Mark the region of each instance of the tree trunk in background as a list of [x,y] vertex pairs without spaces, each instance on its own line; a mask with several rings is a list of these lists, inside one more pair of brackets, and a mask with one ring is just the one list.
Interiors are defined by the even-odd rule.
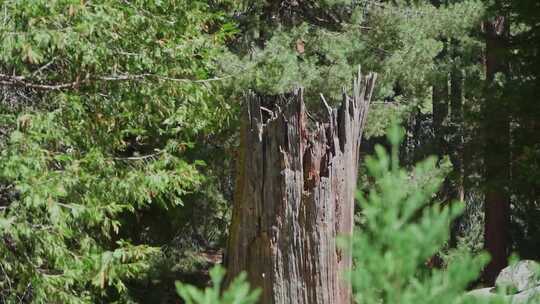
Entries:
[[448,90],[449,90],[448,83],[448,77],[445,73],[440,75],[440,79],[434,85],[432,89],[433,91],[432,95],[433,111],[433,124],[435,139],[436,154],[440,157],[448,154],[448,145],[445,137],[446,133],[446,122],[448,115],[448,101],[449,97]]
[[343,279],[344,274],[351,266],[351,255],[336,244],[336,236],[351,236],[353,228],[354,199],[356,188],[360,140],[376,76],[371,74],[364,77],[360,76],[354,81],[353,97],[344,96],[340,109],[330,109],[323,100],[327,112],[325,122],[315,122],[308,126],[308,115],[306,111],[301,90],[285,96],[271,97],[261,97],[251,93],[247,95],[247,108],[244,113],[236,191],[227,256],[228,282],[242,271],[247,271],[249,282],[254,286],[262,288],[261,303],[294,304],[351,303],[351,285]]
[[[452,157],[448,139],[449,131],[449,117],[450,93],[454,94],[454,91],[449,92],[455,88],[453,82],[449,87],[449,81],[452,82],[451,74],[445,66],[445,61],[453,44],[449,43],[447,38],[440,37],[443,44],[443,48],[436,58],[436,60],[439,64],[439,69],[436,73],[436,78],[433,84],[432,91],[433,122],[434,138],[434,153],[440,159],[450,154],[450,157]],[[446,178],[439,192],[440,199],[444,202],[450,202],[454,199],[453,194],[452,180],[453,173]],[[449,242],[451,247],[455,247],[456,241],[456,236],[455,221],[450,223],[450,237]],[[431,0],[431,3],[438,8],[442,5],[448,5],[448,1],[436,0]],[[437,256],[435,260],[439,259]]]
[[510,207],[508,191],[508,186],[510,167],[509,111],[501,89],[497,84],[495,78],[497,73],[507,74],[508,68],[505,52],[507,48],[509,29],[507,17],[498,16],[493,20],[484,22],[486,38],[486,78],[487,84],[486,98],[484,106],[484,123],[485,149],[484,154],[485,170],[485,247],[492,259],[484,271],[484,280],[488,283],[493,284],[500,270],[506,266],[509,249],[509,235]]
[[[449,109],[448,110],[449,97],[448,74],[446,71],[438,71],[432,89],[433,128],[435,139],[435,150],[434,152],[439,158],[447,155],[448,151],[447,147],[448,147],[445,137],[446,133],[446,121],[448,117]],[[442,62],[447,55],[448,51],[448,42],[443,38],[443,48],[436,58],[437,61]],[[438,8],[444,3],[440,0],[431,0],[433,5]],[[445,189],[446,185],[444,185]]]
[[[464,202],[464,169],[463,165],[464,153],[464,140],[463,131],[464,127],[463,110],[463,72],[457,64],[459,58],[454,49],[453,55],[454,57],[454,63],[450,75],[450,104],[449,143],[449,155],[453,168],[452,172],[447,179],[449,194],[451,200]],[[449,244],[452,248],[457,247],[459,230],[459,225],[461,218],[458,218],[452,222]],[[457,49],[457,41],[452,41],[453,48]]]
[[463,115],[463,94],[462,90],[463,84],[463,71],[458,67],[454,67],[451,73],[450,82],[451,82],[450,91],[450,124],[451,128],[450,151],[450,157],[453,167],[451,197],[459,201],[464,201],[464,186],[463,182],[464,178],[463,159],[464,142],[463,131],[463,126],[464,122]]

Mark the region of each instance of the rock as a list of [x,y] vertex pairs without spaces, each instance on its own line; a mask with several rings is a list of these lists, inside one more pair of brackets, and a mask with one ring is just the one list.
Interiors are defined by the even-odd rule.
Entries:
[[467,295],[478,299],[479,303],[485,303],[481,300],[487,300],[487,303],[492,303],[494,301],[493,303],[524,304],[536,304],[540,303],[540,286],[536,286],[538,287],[528,289],[522,292],[518,293],[514,295],[506,295],[498,294],[495,288],[491,287],[473,290],[468,292]]
[[[468,292],[467,295],[479,298],[488,298],[492,300],[496,298],[507,301],[507,303],[516,304],[540,304],[540,264],[530,260],[525,260],[517,263],[502,270],[496,280],[495,287],[491,287],[473,290]],[[506,291],[506,295],[499,293]]]
[[[471,302],[465,302],[468,303],[504,303],[513,304],[511,296],[500,294],[497,293],[496,288],[492,287],[483,288],[470,291],[465,294],[469,297],[471,297],[475,300]],[[515,302],[521,304],[526,302]]]
[[512,296],[512,300],[511,303],[514,304],[529,304],[540,303],[540,286],[536,286],[538,287],[531,288]]
[[466,293],[468,295],[476,297],[488,297],[496,295],[495,288],[491,287],[487,287],[489,288],[484,288],[472,290]]
[[503,269],[496,279],[495,286],[502,288],[509,288],[517,293],[520,293],[526,290],[540,285],[540,278],[538,274],[539,264],[531,260],[524,260]]

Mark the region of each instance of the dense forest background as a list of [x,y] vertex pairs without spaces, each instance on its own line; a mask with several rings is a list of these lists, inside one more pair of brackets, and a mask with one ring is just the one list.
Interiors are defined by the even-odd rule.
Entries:
[[[464,201],[464,212],[450,223],[449,241],[429,260],[430,267],[445,268],[454,248],[475,254],[485,250],[492,256],[476,284],[491,285],[512,254],[522,259],[540,260],[540,80],[540,3],[536,0],[449,0],[387,1],[367,0],[141,1],[0,0],[0,303],[173,303],[178,300],[173,283],[179,280],[205,286],[208,267],[220,261],[225,246],[234,192],[235,166],[244,94],[248,89],[263,95],[278,95],[303,86],[308,106],[315,117],[322,111],[318,99],[321,92],[333,106],[350,86],[358,68],[379,74],[361,148],[362,157],[373,153],[377,143],[391,148],[384,136],[392,121],[399,121],[406,134],[398,148],[401,165],[408,168],[432,154],[439,158],[434,167],[446,174],[439,191],[430,199],[445,207]],[[369,192],[374,183],[363,166],[359,174],[361,192]],[[356,219],[361,227],[365,214],[359,207]]]

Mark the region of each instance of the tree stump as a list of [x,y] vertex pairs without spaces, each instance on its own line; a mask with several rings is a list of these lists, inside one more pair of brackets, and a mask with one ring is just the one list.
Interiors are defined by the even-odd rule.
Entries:
[[344,92],[341,107],[332,110],[321,95],[325,116],[320,123],[311,117],[309,122],[301,88],[287,95],[261,97],[251,92],[246,95],[246,104],[241,131],[241,139],[235,197],[227,254],[228,282],[242,271],[246,271],[251,284],[262,289],[260,303],[293,304],[351,303],[351,288],[344,276],[353,263],[350,254],[336,243],[336,236],[351,236],[353,229],[354,199],[356,188],[360,141],[376,77],[375,73],[363,77],[360,73],[353,83],[353,96],[347,96]]

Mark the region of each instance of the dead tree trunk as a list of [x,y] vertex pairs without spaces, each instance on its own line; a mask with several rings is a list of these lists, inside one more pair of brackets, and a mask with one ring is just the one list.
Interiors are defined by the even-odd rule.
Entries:
[[331,109],[321,96],[326,118],[321,122],[309,121],[301,90],[280,97],[261,97],[249,92],[241,133],[241,141],[235,199],[227,256],[228,280],[246,270],[250,284],[262,288],[261,303],[271,303],[282,304],[351,303],[351,286],[343,279],[344,272],[351,267],[351,255],[336,244],[336,236],[352,235],[353,225],[354,197],[356,186],[360,140],[376,76],[371,74],[362,78],[360,74],[353,84],[353,97],[344,94],[340,109]]

